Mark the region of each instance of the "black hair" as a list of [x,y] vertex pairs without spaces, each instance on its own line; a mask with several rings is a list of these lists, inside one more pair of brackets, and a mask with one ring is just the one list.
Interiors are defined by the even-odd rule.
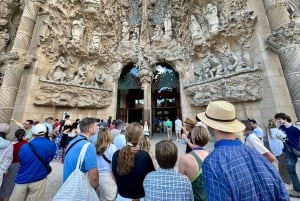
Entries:
[[25,135],[25,130],[23,129],[17,129],[15,132],[15,136],[18,141],[22,141]]

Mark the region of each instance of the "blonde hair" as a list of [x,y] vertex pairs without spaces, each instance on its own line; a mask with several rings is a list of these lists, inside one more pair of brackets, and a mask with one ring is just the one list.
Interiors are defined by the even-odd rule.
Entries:
[[100,128],[98,135],[98,136],[97,140],[95,144],[96,148],[96,151],[98,155],[103,155],[106,149],[108,148],[112,141],[111,136],[111,132],[109,128]]
[[127,126],[126,131],[125,137],[127,142],[127,146],[124,147],[120,150],[118,159],[117,160],[117,171],[121,176],[126,175],[128,175],[134,165],[134,160],[137,149],[132,149],[132,147],[136,147],[139,143],[143,134],[143,129],[141,125],[137,122],[132,123]]
[[205,146],[208,142],[210,138],[210,136],[209,132],[207,128],[203,126],[195,126],[192,131],[191,134],[191,138],[194,144],[195,144],[201,147]]
[[139,146],[140,150],[144,150],[144,151],[148,152],[152,159],[154,159],[154,155],[151,149],[151,142],[149,138],[150,137],[148,137],[144,135],[143,136],[141,139]]

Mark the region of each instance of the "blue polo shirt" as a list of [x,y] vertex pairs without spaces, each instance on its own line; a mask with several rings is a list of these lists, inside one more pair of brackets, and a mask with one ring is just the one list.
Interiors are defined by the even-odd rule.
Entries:
[[[67,148],[68,149],[73,143],[77,143],[73,146],[72,146],[65,157],[63,171],[63,182],[65,182],[69,175],[75,170],[78,158],[81,150],[84,145],[88,141],[86,137],[82,135],[79,135],[73,139],[69,144]],[[96,149],[94,144],[90,143],[86,151],[86,153],[81,167],[81,171],[85,173],[94,168],[97,168],[97,158]],[[77,141],[80,140],[82,141]]]
[[[46,168],[40,161],[33,152],[30,148],[28,144],[24,144],[20,149],[18,156],[19,157],[20,165],[15,182],[15,183],[20,184],[25,184],[34,182],[39,181],[47,177],[48,174]],[[56,148],[55,143],[44,137],[37,137],[39,138],[35,138],[30,142],[35,149],[36,151],[43,160],[48,164],[50,163],[50,162],[53,158],[55,154]]]

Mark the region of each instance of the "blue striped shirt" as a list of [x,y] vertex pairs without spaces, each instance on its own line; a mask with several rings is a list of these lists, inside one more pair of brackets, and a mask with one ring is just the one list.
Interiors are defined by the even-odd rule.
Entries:
[[203,175],[204,185],[208,201],[217,201],[224,200],[228,201],[232,200],[237,201],[253,201],[260,200],[273,201],[290,200],[289,196],[281,179],[273,165],[266,160],[261,154],[243,144],[240,140],[221,140],[215,143],[215,148],[211,154],[205,159],[202,167],[203,171]]
[[169,200],[176,201],[193,201],[193,193],[191,184],[188,178],[184,175],[178,173],[173,169],[164,169],[160,168],[155,171],[149,173],[145,178],[143,183],[145,194],[145,201],[165,201]]

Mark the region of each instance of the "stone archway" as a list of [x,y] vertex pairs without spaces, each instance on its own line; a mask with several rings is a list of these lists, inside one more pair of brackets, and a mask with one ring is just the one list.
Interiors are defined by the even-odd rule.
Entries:
[[180,99],[179,92],[179,75],[168,63],[156,63],[153,68],[138,68],[135,64],[131,63],[124,67],[118,82],[117,112],[116,117],[128,122],[146,120],[153,122],[156,116],[163,118],[168,117],[175,120],[176,116],[181,115]]

